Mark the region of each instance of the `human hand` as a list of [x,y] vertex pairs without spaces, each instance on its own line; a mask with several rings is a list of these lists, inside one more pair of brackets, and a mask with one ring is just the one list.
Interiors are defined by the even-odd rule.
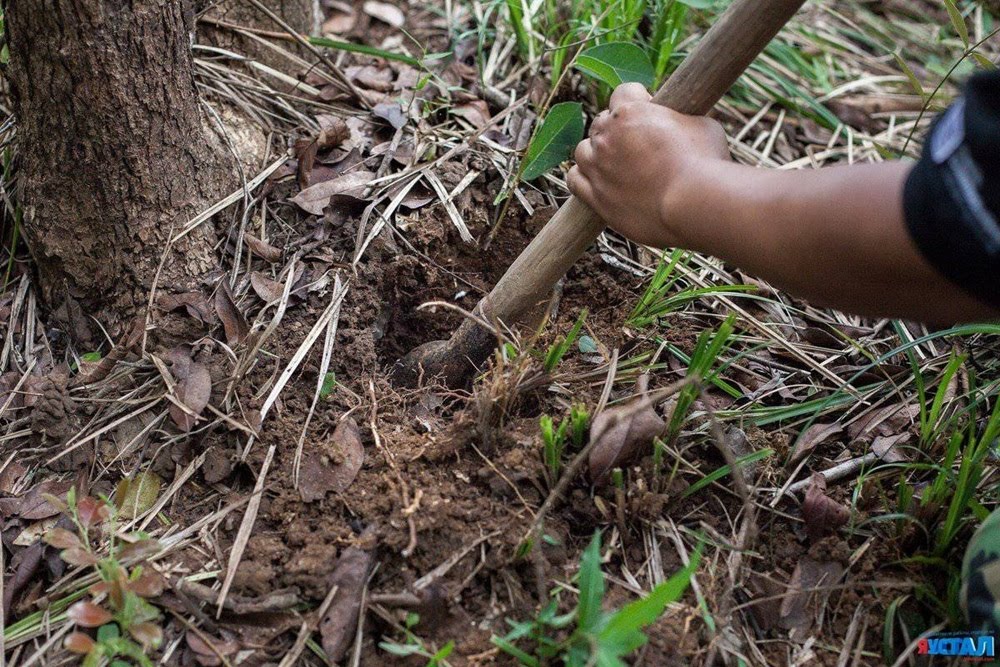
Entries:
[[720,124],[710,118],[683,115],[651,102],[651,95],[638,83],[627,83],[616,88],[611,97],[608,110],[601,113],[592,123],[589,138],[579,144],[575,153],[576,164],[569,172],[568,185],[571,192],[590,206],[612,228],[636,242],[657,247],[685,246],[685,228],[695,222],[699,200],[705,197],[704,179],[710,163],[730,160],[727,140]]

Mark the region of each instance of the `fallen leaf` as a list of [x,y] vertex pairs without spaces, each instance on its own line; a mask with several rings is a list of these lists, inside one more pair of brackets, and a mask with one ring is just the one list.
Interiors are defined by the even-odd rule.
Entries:
[[17,553],[12,560],[10,566],[14,569],[14,573],[4,581],[3,590],[2,608],[5,618],[9,618],[12,604],[19,594],[31,583],[35,580],[36,574],[43,560],[44,545],[39,542]]
[[839,563],[818,561],[804,555],[797,564],[782,600],[780,624],[782,628],[790,631],[790,639],[800,640],[807,636],[816,621],[819,612],[830,593],[830,587],[834,586],[845,571]]
[[209,325],[215,321],[211,308],[204,294],[198,290],[179,294],[161,293],[157,295],[157,306],[162,310],[167,312],[175,310],[184,309],[191,317]]
[[82,543],[78,535],[64,528],[56,527],[50,530],[44,537],[44,542],[57,549],[65,549],[81,547]]
[[61,509],[54,504],[47,496],[52,496],[56,498],[64,498],[66,494],[73,485],[72,480],[61,481],[51,480],[46,480],[34,486],[21,497],[17,513],[23,520],[34,521],[49,518],[60,513]]
[[283,293],[284,286],[279,282],[271,279],[261,272],[255,271],[250,274],[250,284],[254,291],[261,299],[267,303],[271,303],[279,300]]
[[189,629],[185,634],[186,643],[189,649],[195,654],[195,658],[201,665],[208,666],[222,665],[221,659],[233,654],[240,648],[239,642],[232,640],[224,640],[209,636],[203,632],[199,632]]
[[491,120],[491,115],[487,103],[482,100],[478,99],[454,107],[450,112],[466,120],[477,129],[481,129],[487,126]]
[[72,622],[83,627],[99,627],[109,622],[113,619],[112,614],[103,608],[91,602],[80,601],[74,604],[67,610],[67,618]]
[[14,540],[13,545],[18,546],[26,547],[35,543],[53,528],[58,520],[58,517],[54,516],[30,524],[21,531]]
[[[17,486],[27,474],[28,470],[25,466],[16,461],[11,461],[0,473],[0,493],[12,494]],[[4,397],[0,390],[0,405],[3,405]]]
[[394,5],[386,2],[380,2],[376,0],[369,0],[364,3],[363,8],[364,12],[370,16],[379,20],[395,28],[399,28],[403,26],[405,22],[405,16],[400,8]]
[[162,485],[162,479],[153,472],[142,471],[130,478],[125,478],[120,481],[116,488],[114,500],[121,513],[129,519],[133,519],[143,514],[154,506],[159,496],[159,492]]
[[662,434],[665,428],[665,423],[657,413],[646,392],[648,377],[643,375],[637,384],[640,396],[631,402],[602,411],[593,421],[590,428],[590,438],[593,443],[588,461],[590,478],[597,485],[604,484],[613,469],[620,467],[645,449],[651,452],[653,439]]
[[908,458],[905,453],[899,446],[910,439],[910,433],[906,432],[892,436],[882,436],[876,437],[871,446],[872,451],[878,455],[880,459],[888,463],[897,463],[908,460]]
[[222,322],[228,344],[232,347],[245,340],[250,330],[247,320],[237,307],[227,280],[223,279],[215,293],[215,309]]
[[363,87],[372,90],[383,92],[390,92],[393,88],[394,73],[389,67],[377,67],[370,65],[348,67],[345,72],[351,79]]
[[383,102],[375,105],[372,109],[373,115],[386,121],[395,129],[399,129],[407,124],[407,117],[400,104],[396,103],[387,103]]
[[352,29],[356,20],[354,14],[335,12],[321,25],[321,34],[326,35],[340,35],[349,31]]
[[781,607],[783,595],[786,589],[782,584],[769,577],[751,570],[747,579],[747,586],[752,598],[747,605],[757,626],[765,632],[777,626],[781,620]]
[[313,185],[299,192],[291,201],[307,212],[316,215],[322,215],[323,211],[333,196],[343,194],[358,197],[363,196],[364,191],[369,182],[374,179],[376,173],[369,171],[352,171],[334,179]]
[[96,565],[99,560],[94,554],[81,547],[75,547],[60,552],[60,558],[66,563],[75,566],[89,566]]
[[294,143],[294,154],[298,162],[296,170],[300,188],[304,189],[316,180],[313,176],[314,169],[318,154],[335,148],[349,139],[350,135],[350,130],[344,120],[336,116],[324,114],[316,117],[320,128],[318,133],[312,137],[300,138]]
[[261,240],[252,234],[246,233],[243,238],[245,242],[250,249],[252,253],[264,260],[271,263],[278,262],[282,257],[282,251]]
[[329,492],[341,493],[347,489],[356,477],[364,461],[364,450],[361,440],[359,427],[352,417],[339,422],[324,453],[311,452],[304,456],[299,483],[299,490],[304,502],[311,502],[321,499]]
[[827,534],[835,531],[850,520],[851,513],[848,508],[826,495],[826,481],[822,474],[814,473],[810,479],[801,508],[806,531],[810,541],[815,542]]
[[330,578],[330,585],[338,587],[330,605],[320,624],[322,646],[332,664],[340,661],[354,640],[364,590],[372,560],[370,553],[355,547],[348,547],[341,555]]
[[855,422],[846,429],[851,440],[856,440],[862,438],[880,436],[890,436],[898,434],[908,429],[919,415],[920,406],[913,404],[906,405],[894,404],[873,412],[865,418]]
[[812,452],[816,447],[843,432],[843,427],[838,423],[826,424],[818,423],[810,426],[799,436],[794,445],[788,460],[786,467],[793,468]]
[[211,395],[211,377],[207,367],[200,363],[192,360],[188,354],[180,348],[176,348],[171,353],[172,366],[171,372],[176,382],[175,393],[176,399],[190,410],[191,415],[172,401],[169,406],[169,413],[173,421],[182,431],[187,432],[191,430],[209,402]]

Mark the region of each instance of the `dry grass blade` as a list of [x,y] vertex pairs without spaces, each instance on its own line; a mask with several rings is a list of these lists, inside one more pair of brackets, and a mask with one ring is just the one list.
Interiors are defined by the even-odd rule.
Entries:
[[218,596],[216,618],[221,616],[226,598],[230,589],[245,548],[250,538],[260,505],[267,475],[276,449],[276,445],[270,445],[257,477],[252,496],[249,501],[231,550],[226,567],[226,575],[221,589]]

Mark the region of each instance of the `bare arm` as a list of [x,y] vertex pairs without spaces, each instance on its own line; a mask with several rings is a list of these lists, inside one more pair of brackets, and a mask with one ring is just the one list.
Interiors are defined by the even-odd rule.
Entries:
[[596,120],[590,136],[577,150],[577,167],[570,173],[570,188],[618,231],[641,242],[661,247],[678,246],[713,254],[813,302],[867,315],[903,317],[939,323],[997,318],[999,312],[966,294],[930,266],[911,241],[903,220],[902,189],[910,166],[897,162],[794,171],[760,169],[731,162],[722,128],[708,119],[683,116],[651,104],[641,87],[624,86],[615,91],[611,112]]

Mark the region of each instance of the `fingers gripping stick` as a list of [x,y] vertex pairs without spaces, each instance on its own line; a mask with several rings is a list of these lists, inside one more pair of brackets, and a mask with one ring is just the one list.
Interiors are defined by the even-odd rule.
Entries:
[[[805,1],[801,0],[736,0],[719,18],[689,56],[652,98],[653,102],[685,114],[702,115],[708,112]],[[475,311],[479,321],[512,323],[546,299],[556,283],[604,230],[605,224],[591,209],[571,196],[514,262],[489,294],[480,301]],[[468,318],[446,341],[434,341],[417,347],[396,363],[392,376],[398,384],[413,386],[422,378],[440,377],[450,387],[462,386],[489,356],[496,344],[495,332]]]

